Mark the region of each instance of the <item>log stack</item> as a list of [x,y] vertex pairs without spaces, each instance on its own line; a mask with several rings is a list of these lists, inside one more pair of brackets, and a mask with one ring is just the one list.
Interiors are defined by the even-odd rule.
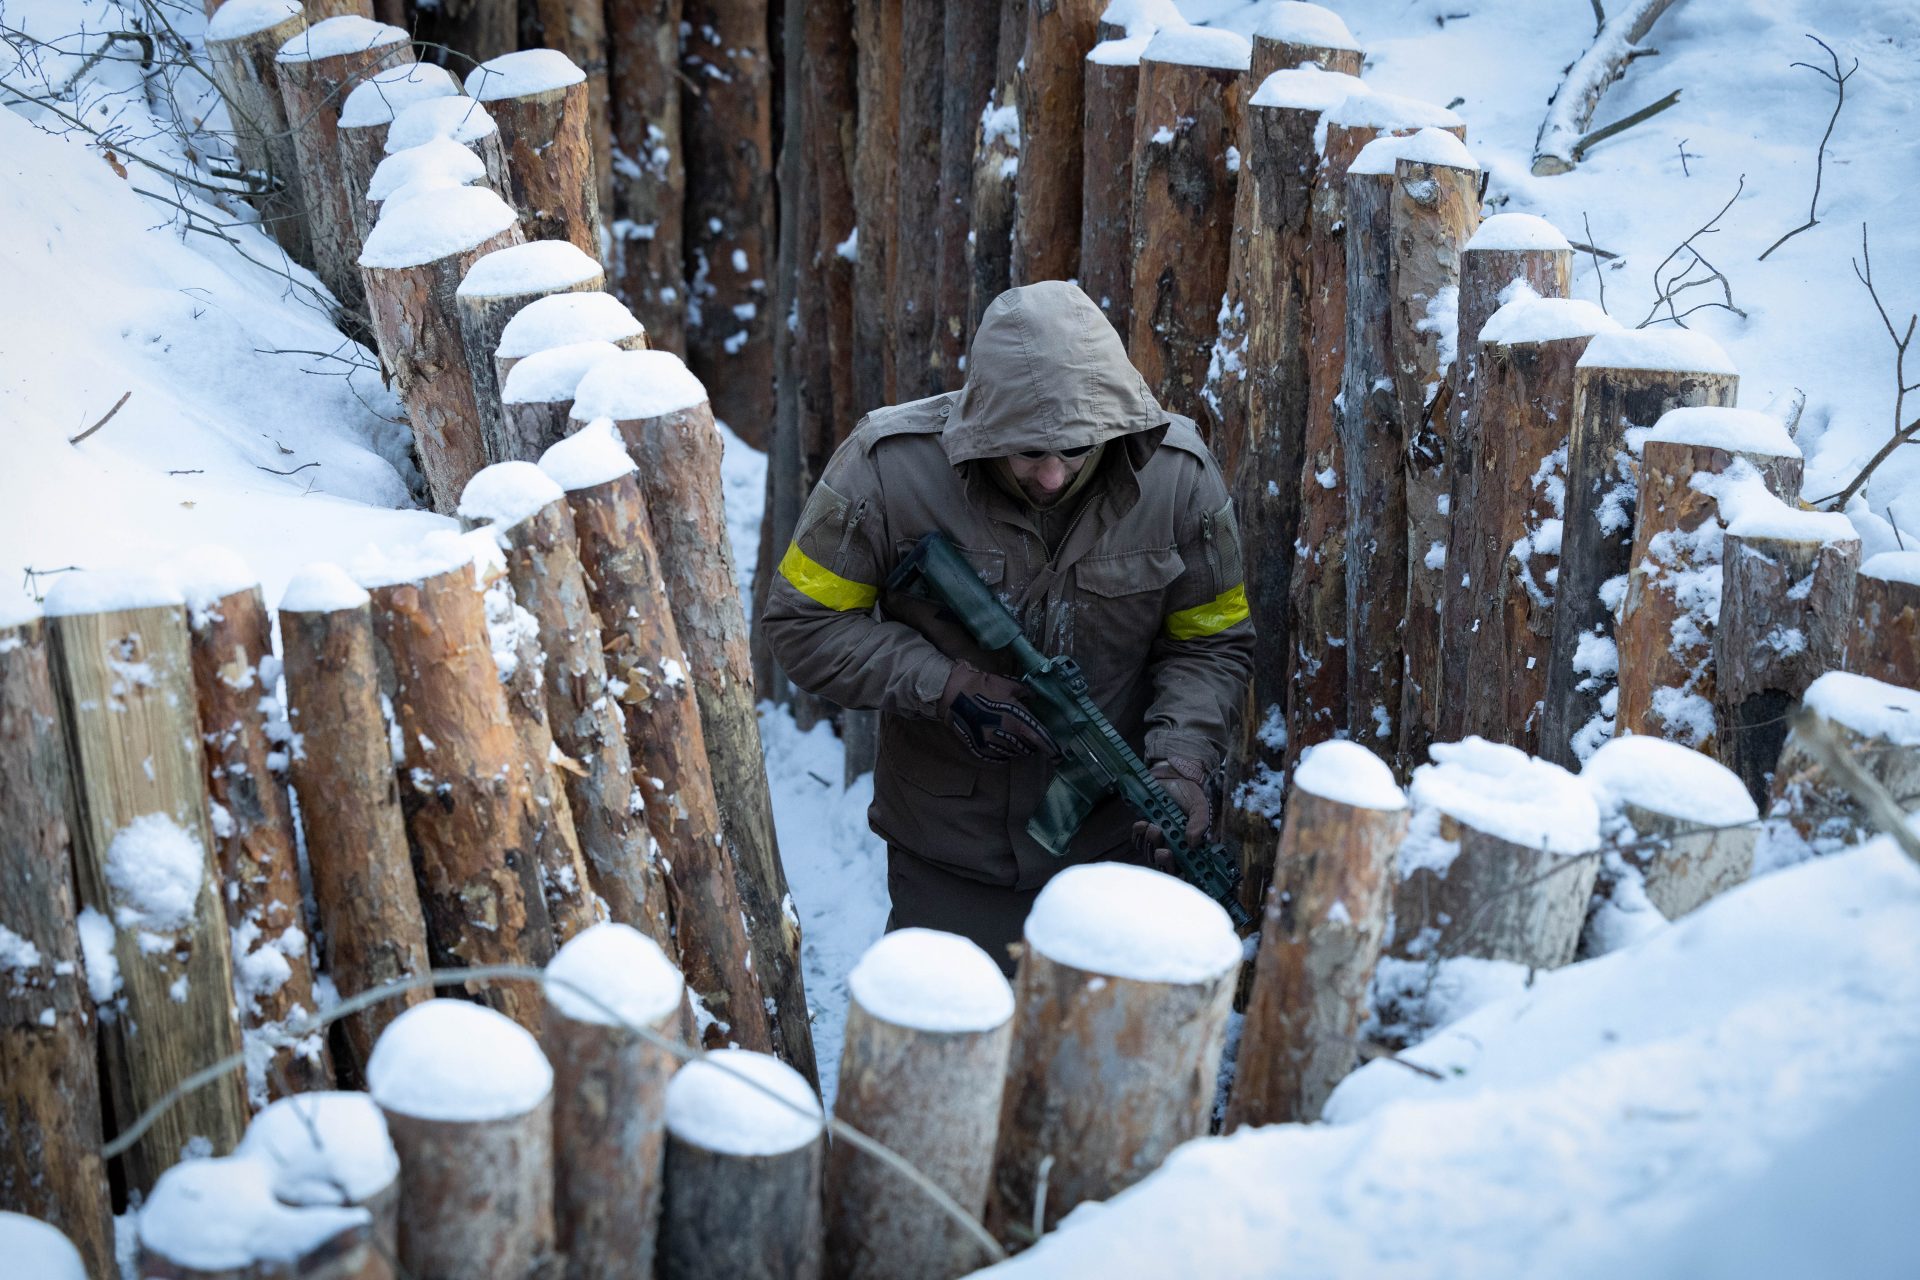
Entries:
[[459,86],[444,68],[433,64],[407,62],[373,73],[348,92],[340,108],[337,139],[353,234],[351,249],[356,259],[374,223],[368,204],[368,188],[374,173],[387,157],[386,144],[394,118],[416,102],[460,95]]
[[489,462],[534,461],[540,453],[532,441],[519,441],[506,433],[495,355],[506,325],[522,309],[537,299],[564,292],[599,292],[606,279],[597,259],[564,239],[533,240],[507,246],[476,258],[461,279],[455,295],[465,365],[470,375],[480,430]]
[[[604,340],[590,340],[538,351],[524,359],[512,361],[514,371],[501,379],[502,438],[507,452],[515,459],[537,458],[569,433],[571,408],[580,381],[594,364],[622,349]],[[496,367],[507,362],[496,359]]]

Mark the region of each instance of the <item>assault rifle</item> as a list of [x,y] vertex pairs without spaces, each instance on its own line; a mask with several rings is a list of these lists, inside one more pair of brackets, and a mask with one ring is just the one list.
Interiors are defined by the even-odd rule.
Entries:
[[1221,904],[1237,927],[1252,923],[1236,892],[1240,877],[1235,861],[1218,841],[1191,846],[1185,837],[1186,816],[1092,700],[1086,678],[1070,657],[1044,657],[1025,637],[1012,612],[989,592],[980,577],[941,532],[926,533],[888,578],[887,588],[935,601],[958,618],[979,645],[989,651],[1008,650],[1032,696],[1027,705],[1062,750],[1052,780],[1027,825],[1028,834],[1052,856],[1063,857],[1073,836],[1096,804],[1117,792],[1140,817],[1158,827],[1182,878]]

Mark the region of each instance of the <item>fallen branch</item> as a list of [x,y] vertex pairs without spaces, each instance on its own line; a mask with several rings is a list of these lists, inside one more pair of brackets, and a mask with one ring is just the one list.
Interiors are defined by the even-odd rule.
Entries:
[[1538,177],[1569,172],[1580,158],[1576,149],[1587,137],[1595,110],[1606,89],[1623,74],[1636,52],[1635,47],[1674,0],[1632,0],[1617,17],[1604,21],[1592,44],[1572,65],[1554,97],[1536,139],[1531,171]]
[[1856,58],[1852,67],[1844,73],[1840,72],[1838,56],[1832,48],[1809,32],[1807,36],[1827,52],[1833,64],[1832,71],[1803,62],[1795,62],[1789,65],[1815,71],[1833,83],[1837,90],[1836,103],[1816,153],[1816,179],[1811,199],[1807,221],[1784,234],[1758,256],[1763,262],[1772,252],[1794,236],[1817,225],[1817,207],[1823,181],[1825,151],[1845,101],[1845,84],[1858,69],[1859,62]]
[[[1684,317],[1702,309],[1717,307],[1728,310],[1744,319],[1747,313],[1734,304],[1729,279],[1699,251],[1696,242],[1700,237],[1715,233],[1720,220],[1744,191],[1744,175],[1741,175],[1735,192],[1713,217],[1683,240],[1655,269],[1654,278],[1657,298],[1647,315],[1635,328],[1644,328],[1653,323],[1664,305],[1668,313],[1665,318],[1685,329]],[[1722,289],[1722,299],[1695,304],[1684,311],[1677,309],[1676,300],[1686,291],[1712,285],[1716,280]],[[1691,256],[1684,268],[1662,277],[1683,251]],[[1698,277],[1692,275],[1696,267],[1705,269],[1708,274]]]
[[1905,377],[1905,360],[1915,334],[1916,322],[1920,322],[1920,314],[1911,315],[1903,333],[1897,330],[1878,294],[1872,275],[1867,226],[1862,224],[1862,256],[1852,263],[1856,276],[1866,288],[1895,348],[1895,372],[1894,429],[1892,435],[1847,485],[1837,493],[1818,500],[1820,506],[1832,501],[1836,509],[1844,509],[1854,494],[1860,490],[1871,475],[1897,448],[1911,441],[1920,430],[1920,417],[1902,426],[1905,398],[1909,392],[1920,390],[1920,382],[1908,384]]
[[69,443],[76,446],[97,432],[111,420],[125,404],[132,394],[131,389],[121,396],[107,413],[92,425],[77,435],[70,438]]
[[315,467],[322,465],[317,461],[309,461],[289,470],[280,470],[256,464],[256,468],[269,473],[282,476],[292,476],[308,468]]
[[1680,99],[1682,90],[1676,89],[1663,98],[1619,120],[1588,133],[1572,146],[1572,156],[1576,163],[1583,159],[1592,146],[1649,119],[1677,103]]

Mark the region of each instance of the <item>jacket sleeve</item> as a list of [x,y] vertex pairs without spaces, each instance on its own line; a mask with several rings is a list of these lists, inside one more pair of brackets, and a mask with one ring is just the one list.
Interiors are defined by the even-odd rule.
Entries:
[[1168,591],[1168,612],[1148,660],[1154,693],[1146,717],[1145,750],[1150,761],[1181,757],[1197,760],[1210,770],[1220,765],[1231,751],[1252,670],[1253,630],[1246,596],[1240,539],[1232,504],[1216,466],[1207,460],[1176,525],[1180,551],[1186,568]]
[[772,653],[790,679],[802,687],[849,709],[876,709],[908,717],[933,718],[953,662],[913,628],[877,616],[879,588],[894,564],[884,541],[883,496],[877,472],[860,436],[841,445],[810,497],[770,584],[763,626]]

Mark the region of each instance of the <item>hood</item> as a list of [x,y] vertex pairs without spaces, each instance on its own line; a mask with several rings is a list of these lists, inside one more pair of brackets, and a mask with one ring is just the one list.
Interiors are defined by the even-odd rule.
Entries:
[[1090,298],[1076,284],[1048,281],[1005,291],[988,306],[969,351],[966,380],[941,437],[946,453],[954,464],[1037,449],[1057,450],[1096,444],[1160,427],[1170,420],[1130,362],[1118,334]]

